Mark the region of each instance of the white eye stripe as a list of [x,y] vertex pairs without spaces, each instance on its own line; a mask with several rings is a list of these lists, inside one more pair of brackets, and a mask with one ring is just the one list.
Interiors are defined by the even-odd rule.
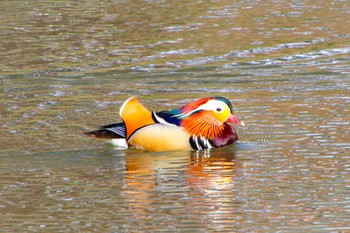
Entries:
[[228,107],[224,102],[217,100],[209,100],[208,102],[202,105],[198,108],[197,107],[196,111],[199,110],[212,110],[217,112],[221,112],[222,111],[226,108],[228,108]]
[[[184,118],[190,115],[195,112],[202,110],[211,110],[217,112],[222,112],[223,110],[228,109],[229,111],[229,107],[224,102],[217,100],[213,99],[215,100],[210,100],[206,102],[206,103],[202,105],[190,112],[185,114],[180,114],[173,116],[176,117],[184,117]],[[218,109],[222,109],[219,111],[218,110]]]

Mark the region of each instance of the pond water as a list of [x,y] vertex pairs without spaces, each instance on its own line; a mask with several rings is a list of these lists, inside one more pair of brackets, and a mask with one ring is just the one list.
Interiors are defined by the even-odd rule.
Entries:
[[[0,97],[0,149],[0,226],[1,232],[272,232],[350,232],[350,17],[350,5],[348,1],[124,1],[42,1],[2,1],[0,20]],[[240,140],[233,145],[205,152],[181,152],[153,153],[134,150],[118,150],[100,141],[84,137],[81,132],[119,121],[118,110],[125,99],[136,94],[145,106],[153,110],[172,109],[204,96],[224,96],[232,101],[236,115],[247,124],[237,128]]]

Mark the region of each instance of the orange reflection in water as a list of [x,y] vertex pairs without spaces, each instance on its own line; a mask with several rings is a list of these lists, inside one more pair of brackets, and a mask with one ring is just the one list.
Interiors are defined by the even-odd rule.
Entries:
[[132,214],[128,217],[136,218],[145,225],[149,225],[148,219],[153,218],[158,220],[158,224],[163,224],[159,216],[168,216],[172,218],[183,218],[183,216],[191,216],[191,224],[197,225],[204,229],[215,229],[218,227],[230,230],[235,225],[234,208],[235,196],[233,195],[234,183],[234,178],[239,164],[233,152],[229,150],[222,148],[207,152],[183,152],[161,153],[157,154],[151,153],[130,154],[125,156],[126,168],[122,194],[125,198],[126,203]]
[[219,186],[226,185],[231,183],[234,176],[236,164],[235,157],[234,153],[231,152],[215,151],[215,153],[205,152],[196,152],[191,155],[191,162],[189,165],[188,173],[189,175],[187,180],[190,186],[194,186],[198,188],[210,189],[214,187],[218,188]]
[[161,153],[157,154],[151,153],[144,153],[128,155],[125,158],[126,164],[126,168],[124,180],[125,184],[123,188],[123,192],[127,198],[130,205],[135,207],[155,204],[157,200],[156,196],[166,193],[180,193],[189,188],[192,191],[186,195],[193,195],[197,197],[201,193],[216,190],[218,191],[223,190],[233,185],[233,181],[238,163],[233,152],[218,149],[220,150],[201,152],[183,152]]

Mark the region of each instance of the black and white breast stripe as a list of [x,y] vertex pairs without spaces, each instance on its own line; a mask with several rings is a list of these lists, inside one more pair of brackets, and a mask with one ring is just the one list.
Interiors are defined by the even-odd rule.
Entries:
[[215,147],[210,141],[202,136],[199,137],[195,136],[191,136],[189,140],[190,144],[193,149],[198,150],[210,149]]

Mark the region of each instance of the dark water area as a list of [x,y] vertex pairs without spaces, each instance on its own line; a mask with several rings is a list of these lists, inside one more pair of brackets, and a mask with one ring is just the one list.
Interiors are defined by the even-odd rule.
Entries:
[[[2,1],[0,19],[0,140],[0,232],[287,232],[350,232],[350,226],[350,34],[350,5],[347,1],[79,1]],[[196,99],[208,96],[224,96],[232,101],[236,115],[246,123],[245,127],[238,126],[239,141],[233,145],[205,152],[175,152],[153,153],[134,150],[119,150],[101,141],[84,137],[81,132],[119,121],[118,111],[123,101],[131,96],[137,96],[144,105],[153,110],[173,109]]]

